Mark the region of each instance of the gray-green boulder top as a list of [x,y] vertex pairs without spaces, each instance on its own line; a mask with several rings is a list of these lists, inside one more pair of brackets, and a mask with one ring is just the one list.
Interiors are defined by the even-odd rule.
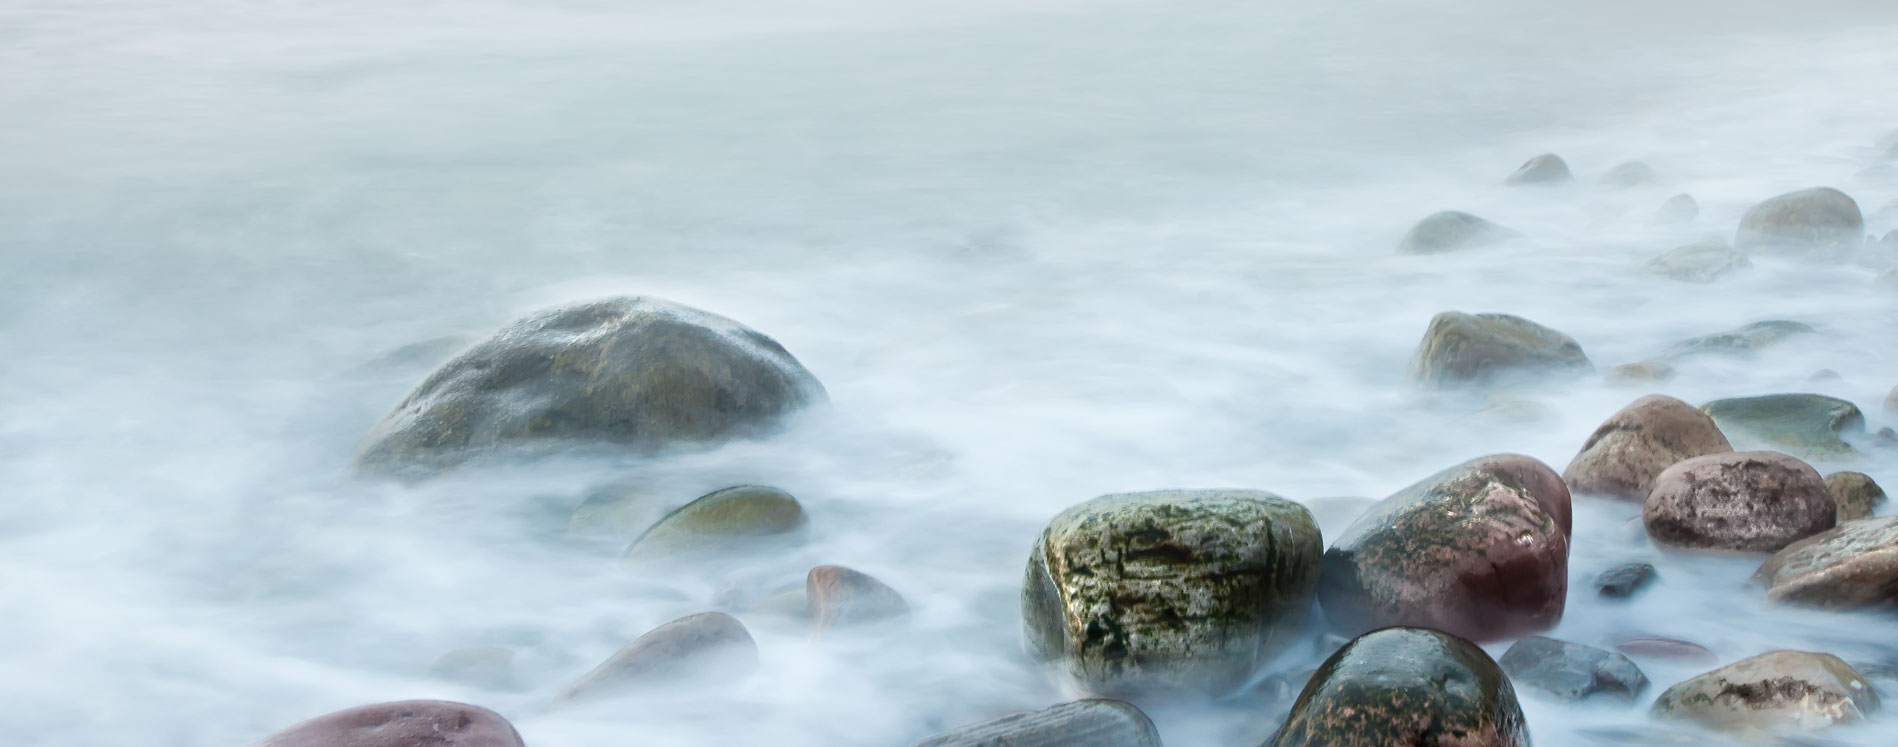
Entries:
[[1863,219],[1858,204],[1843,192],[1827,187],[1817,187],[1781,195],[1757,204],[1744,213],[1736,235],[1735,247],[1743,251],[1762,250],[1818,258],[1840,258],[1860,247],[1864,239]]
[[1739,448],[1769,447],[1809,460],[1826,461],[1852,460],[1859,454],[1842,436],[1864,434],[1865,424],[1862,412],[1850,401],[1818,394],[1788,393],[1716,400],[1700,407]]
[[1333,654],[1310,679],[1269,747],[1419,747],[1436,746],[1527,747],[1530,743],[1527,724],[1511,682],[1481,647],[1434,629],[1385,628],[1356,638]]
[[606,445],[641,452],[765,435],[781,427],[790,413],[828,399],[823,386],[788,352],[771,338],[726,318],[659,299],[626,297],[562,307],[532,315],[513,323],[440,367],[373,430],[358,460],[364,471],[422,475],[507,446],[537,451],[582,444]]
[[801,505],[791,494],[770,486],[742,485],[722,489],[700,497],[666,515],[643,533],[628,548],[624,557],[630,561],[645,561],[682,556],[693,556],[740,551],[749,546],[761,546],[798,535],[809,522]]
[[1520,233],[1477,216],[1459,211],[1442,211],[1426,217],[1410,229],[1401,240],[1398,249],[1400,254],[1434,254],[1486,246],[1521,237]]
[[1593,366],[1573,337],[1518,316],[1494,313],[1443,312],[1432,319],[1412,361],[1412,376],[1426,385],[1447,386],[1487,382],[1505,375],[1523,376],[1556,372],[1578,373],[1593,371]]

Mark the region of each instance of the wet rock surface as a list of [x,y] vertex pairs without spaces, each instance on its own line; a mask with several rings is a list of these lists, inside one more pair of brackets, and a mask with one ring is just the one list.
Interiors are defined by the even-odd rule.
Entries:
[[1031,656],[1092,695],[1115,695],[1190,691],[1223,692],[1244,682],[1262,661],[1274,655],[1307,614],[1317,579],[1323,540],[1309,512],[1300,505],[1260,490],[1175,490],[1102,496],[1056,515],[1037,540],[1026,569],[1022,599],[1026,643]]
[[507,720],[492,711],[472,705],[443,701],[414,700],[367,705],[321,716],[290,727],[263,739],[254,747],[525,747],[521,737]]
[[1628,563],[1606,570],[1595,578],[1594,584],[1602,598],[1626,599],[1631,597],[1653,583],[1657,576],[1656,568],[1649,563]]
[[1505,178],[1505,183],[1511,185],[1549,185],[1573,182],[1573,175],[1565,161],[1553,153],[1536,156],[1527,161],[1517,171]]
[[1060,704],[1040,711],[1014,714],[990,721],[963,727],[915,742],[911,747],[1161,747],[1160,735],[1147,715],[1131,704],[1116,700],[1092,699]]
[[1334,653],[1311,678],[1269,747],[1368,747],[1444,745],[1515,747],[1529,745],[1529,731],[1510,681],[1487,654],[1469,642],[1438,631],[1412,628],[1388,628],[1361,636]]
[[1864,235],[1863,217],[1856,202],[1843,192],[1826,186],[1784,194],[1764,201],[1747,210],[1742,216],[1735,241],[1735,247],[1745,251],[1760,250],[1812,258],[1833,259],[1842,257],[1859,247]]
[[1635,664],[1622,654],[1540,636],[1530,636],[1520,640],[1509,648],[1497,662],[1518,688],[1528,688],[1562,700],[1573,701],[1599,696],[1631,701],[1648,687],[1648,679]]
[[1442,211],[1426,217],[1408,231],[1399,243],[1398,252],[1402,254],[1434,254],[1488,246],[1521,237],[1521,233],[1471,214],[1457,211]]
[[1711,650],[1693,642],[1657,636],[1636,634],[1621,636],[1614,641],[1614,649],[1632,658],[1695,663],[1713,663],[1718,659]]
[[1767,597],[1770,601],[1831,609],[1851,609],[1898,604],[1898,516],[1848,521],[1835,528],[1791,544],[1768,559],[1758,571],[1757,577],[1768,586]]
[[843,566],[821,565],[811,569],[807,575],[805,616],[820,630],[889,620],[908,616],[909,606],[900,593],[872,576]]
[[1816,331],[1812,326],[1800,322],[1784,320],[1769,320],[1749,324],[1733,330],[1689,339],[1671,346],[1663,355],[1671,359],[1710,354],[1720,354],[1746,356],[1797,336],[1811,334]]
[[1655,718],[1666,720],[1689,720],[1715,730],[1748,734],[1770,733],[1787,729],[1810,731],[1832,725],[1859,721],[1879,708],[1879,700],[1869,684],[1847,664],[1833,655],[1798,651],[1776,651],[1747,659],[1672,686],[1659,697],[1651,710]]
[[1448,386],[1487,382],[1505,375],[1529,375],[1560,372],[1577,373],[1592,371],[1592,365],[1578,343],[1567,335],[1518,316],[1492,313],[1472,314],[1460,312],[1443,312],[1432,319],[1412,361],[1412,377],[1429,386]]
[[754,545],[764,545],[796,536],[807,524],[806,515],[797,500],[785,491],[766,486],[745,485],[722,489],[700,497],[668,514],[638,537],[627,549],[625,556],[629,561],[648,561],[677,556],[699,556]]
[[1563,478],[1573,494],[1599,495],[1629,501],[1644,501],[1660,472],[1687,458],[1732,451],[1731,445],[1710,417],[1685,402],[1663,395],[1650,395],[1637,400],[1609,417],[1588,439],[1564,471]]
[[1885,502],[1886,494],[1871,477],[1861,472],[1837,472],[1826,476],[1825,483],[1835,502],[1840,522],[1870,517],[1877,506]]
[[1661,473],[1644,504],[1642,519],[1648,535],[1657,544],[1676,548],[1773,552],[1801,539],[1833,528],[1837,512],[1822,479],[1812,467],[1795,458],[1779,452],[1761,451],[1710,455],[1686,460]]
[[749,674],[758,664],[758,649],[750,634],[738,620],[722,613],[710,612],[688,616],[666,623],[641,636],[574,683],[555,698],[556,707],[633,692],[646,688],[736,680]]
[[1859,453],[1842,437],[1863,434],[1865,427],[1863,415],[1855,405],[1847,400],[1816,394],[1774,394],[1761,396],[1715,400],[1701,407],[1730,439],[1740,444],[1777,449],[1809,460],[1848,460],[1856,458]]

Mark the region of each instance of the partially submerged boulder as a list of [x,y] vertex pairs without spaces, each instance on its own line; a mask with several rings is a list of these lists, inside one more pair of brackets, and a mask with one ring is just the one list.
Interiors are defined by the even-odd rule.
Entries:
[[1628,161],[1617,165],[1605,172],[1599,179],[1604,186],[1618,188],[1628,188],[1648,185],[1656,182],[1656,176],[1652,167],[1642,161]]
[[557,696],[553,704],[559,706],[649,688],[734,680],[744,677],[757,667],[758,659],[757,645],[740,621],[724,613],[708,612],[677,619],[653,629],[619,651]]
[[1661,205],[1651,221],[1658,224],[1679,224],[1690,223],[1698,217],[1699,205],[1691,195],[1683,193],[1672,196]]
[[1573,182],[1573,176],[1566,162],[1557,155],[1551,153],[1537,156],[1527,161],[1515,172],[1505,179],[1505,183],[1511,185],[1543,185]]
[[1412,374],[1420,382],[1438,387],[1487,382],[1504,376],[1560,372],[1572,373],[1592,371],[1592,365],[1577,342],[1567,335],[1518,316],[1494,313],[1471,314],[1460,312],[1443,312],[1432,319],[1413,359]]
[[1767,200],[1747,210],[1742,216],[1734,246],[1743,251],[1767,251],[1816,258],[1837,259],[1861,246],[1864,234],[1863,219],[1858,205],[1849,195],[1828,187],[1818,187],[1785,194]]
[[1465,745],[1489,747],[1527,747],[1530,743],[1527,725],[1510,680],[1481,648],[1443,632],[1415,628],[1387,628],[1358,637],[1331,655],[1307,683],[1271,747],[1384,747],[1394,745]]
[[1652,564],[1635,562],[1623,564],[1610,569],[1597,576],[1594,582],[1600,596],[1604,598],[1627,599],[1652,583],[1658,574]]
[[1513,454],[1479,458],[1434,475],[1391,496],[1353,523],[1325,554],[1318,598],[1332,627],[1352,634],[1395,624],[1427,627],[1483,642],[1548,629],[1562,618],[1566,593],[1570,507],[1568,491],[1554,471],[1532,458]]
[[1821,460],[1852,460],[1858,453],[1842,436],[1863,434],[1865,428],[1863,415],[1851,401],[1817,394],[1774,394],[1761,396],[1715,400],[1701,407],[1730,438],[1744,446],[1763,446],[1778,449],[1806,459]]
[[1685,459],[1733,450],[1710,416],[1682,401],[1663,395],[1650,395],[1637,400],[1608,418],[1586,441],[1580,451],[1564,471],[1563,478],[1572,493],[1600,495],[1630,501],[1644,501],[1660,472]]
[[1497,662],[1515,684],[1542,692],[1561,700],[1578,701],[1598,695],[1630,701],[1639,696],[1648,686],[1648,679],[1635,664],[1622,654],[1541,636],[1528,636],[1513,644]]
[[1615,365],[1604,377],[1606,383],[1627,387],[1643,385],[1649,383],[1664,382],[1673,378],[1677,372],[1672,366],[1663,362],[1645,361]]
[[1274,655],[1305,618],[1317,579],[1322,541],[1311,515],[1300,505],[1259,490],[1174,490],[1108,495],[1074,506],[1056,516],[1038,538],[1027,565],[1022,596],[1026,646],[1030,655],[1088,693],[1100,695],[1227,691],[1244,683],[1260,663]]
[[1768,586],[1767,597],[1770,601],[1839,610],[1891,605],[1898,602],[1898,517],[1886,517],[1847,522],[1833,529],[1793,543],[1769,558],[1755,575]]
[[1118,700],[1093,699],[1064,703],[1039,711],[1013,714],[998,719],[962,727],[915,742],[911,747],[1161,747],[1160,735],[1152,722],[1138,707]]
[[1442,211],[1426,217],[1408,231],[1399,243],[1398,250],[1399,254],[1434,254],[1486,246],[1521,237],[1521,233],[1471,214],[1457,211]]
[[442,365],[375,428],[358,458],[359,467],[375,473],[424,474],[503,448],[540,451],[578,444],[602,445],[642,452],[766,435],[781,427],[792,413],[827,399],[822,385],[788,352],[773,339],[724,317],[658,299],[628,297],[556,308],[521,319]]
[[743,485],[722,489],[700,497],[668,514],[638,537],[627,549],[624,557],[633,561],[652,560],[675,556],[722,552],[794,537],[807,525],[807,519],[802,507],[794,497],[782,490],[767,486]]
[[900,593],[872,576],[846,567],[834,565],[821,565],[810,569],[807,575],[805,616],[820,630],[824,629],[883,621],[907,616],[910,608]]
[[1756,735],[1790,729],[1810,731],[1832,725],[1859,721],[1879,708],[1879,698],[1861,675],[1839,658],[1828,654],[1781,650],[1746,659],[1677,684],[1663,693],[1651,709],[1654,717],[1665,720],[1687,720],[1724,732]]
[[1663,354],[1670,359],[1705,354],[1749,355],[1797,336],[1815,333],[1814,327],[1803,323],[1784,320],[1769,320],[1749,324],[1733,330],[1687,339],[1672,346]]
[[1646,272],[1684,282],[1709,283],[1721,277],[1743,270],[1752,268],[1752,264],[1746,254],[1734,250],[1723,241],[1716,239],[1709,239],[1680,246],[1653,260],[1646,267]]
[[490,710],[467,704],[443,701],[412,700],[361,706],[321,716],[292,726],[265,738],[253,747],[525,747],[521,737],[506,719]]
[[1885,502],[1886,494],[1871,477],[1860,472],[1845,471],[1825,476],[1825,483],[1833,498],[1838,511],[1839,523],[1870,517],[1876,506]]
[[1675,464],[1659,475],[1643,507],[1642,520],[1649,536],[1656,544],[1678,548],[1770,553],[1835,526],[1836,509],[1822,479],[1812,467],[1794,457],[1779,452],[1757,451],[1716,454],[1693,458]]

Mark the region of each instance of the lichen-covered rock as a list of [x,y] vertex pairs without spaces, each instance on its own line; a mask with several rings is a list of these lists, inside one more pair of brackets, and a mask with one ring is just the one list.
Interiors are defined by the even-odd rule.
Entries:
[[1709,416],[1685,402],[1663,395],[1648,395],[1621,409],[1597,428],[1562,474],[1571,493],[1600,495],[1630,501],[1644,501],[1659,473],[1683,459],[1732,451],[1731,446]]
[[422,475],[501,448],[535,451],[576,444],[604,444],[643,452],[764,435],[780,427],[793,412],[826,399],[824,388],[793,356],[771,338],[728,319],[658,299],[629,297],[563,307],[521,319],[442,365],[373,430],[357,462],[365,471]]
[[1775,651],[1741,661],[1677,684],[1663,693],[1652,707],[1653,717],[1666,720],[1685,719],[1726,733],[1765,734],[1788,729],[1813,730],[1836,724],[1857,722],[1878,709],[1880,701],[1869,684],[1843,660],[1828,654],[1793,651]]
[[1797,336],[1814,333],[1814,328],[1804,323],[1782,320],[1770,320],[1749,324],[1733,330],[1689,339],[1675,344],[1664,353],[1665,357],[1676,358],[1706,354],[1749,355]]
[[1516,171],[1506,178],[1505,183],[1511,185],[1552,184],[1565,183],[1573,181],[1573,176],[1566,162],[1558,156],[1552,153],[1537,156],[1527,161]]
[[1432,319],[1412,362],[1412,376],[1427,385],[1442,386],[1487,382],[1506,375],[1527,375],[1552,372],[1592,372],[1592,365],[1577,342],[1567,335],[1518,316],[1494,313],[1472,314],[1460,312],[1443,312]]
[[490,710],[466,704],[442,701],[414,700],[367,705],[325,715],[297,724],[263,739],[254,747],[525,747],[521,737],[507,720]]
[[1527,747],[1530,743],[1528,728],[1510,681],[1480,647],[1440,631],[1411,628],[1388,628],[1363,635],[1338,650],[1320,667],[1301,692],[1286,722],[1270,743],[1271,747]]
[[1513,644],[1498,661],[1501,668],[1516,685],[1529,687],[1567,701],[1582,700],[1598,694],[1633,701],[1648,685],[1648,679],[1635,664],[1622,654],[1540,636],[1528,636]]
[[1483,642],[1548,629],[1562,618],[1566,594],[1570,508],[1568,491],[1554,471],[1527,456],[1503,455],[1475,459],[1431,476],[1391,496],[1353,523],[1325,554],[1318,598],[1332,627],[1352,633],[1393,625],[1428,627]]
[[1886,494],[1871,477],[1863,473],[1846,471],[1825,476],[1825,483],[1833,498],[1838,511],[1838,522],[1842,522],[1870,517],[1876,506],[1885,502]]
[[1603,173],[1599,180],[1605,186],[1619,188],[1628,188],[1649,185],[1656,181],[1655,171],[1646,163],[1638,161],[1629,161],[1620,164]]
[[1862,434],[1865,428],[1863,415],[1855,405],[1847,400],[1816,394],[1775,394],[1761,396],[1716,400],[1701,407],[1728,437],[1742,447],[1771,447],[1803,458],[1823,461],[1854,459],[1859,453],[1841,436]]
[[1521,233],[1471,214],[1457,211],[1442,211],[1426,217],[1408,231],[1399,243],[1398,251],[1402,254],[1434,254],[1486,246],[1521,237]]
[[735,680],[749,674],[758,664],[757,646],[749,633],[739,621],[724,613],[708,612],[677,619],[653,629],[619,651],[557,696],[554,703],[559,706],[650,687]]
[[1837,511],[1820,475],[1810,466],[1788,454],[1767,451],[1715,454],[1684,460],[1667,469],[1657,479],[1643,506],[1642,520],[1648,535],[1656,544],[1681,548],[1768,552],[1775,552],[1798,540],[1833,528]]
[[1864,234],[1863,219],[1858,205],[1851,197],[1835,189],[1818,187],[1781,195],[1755,205],[1743,214],[1735,240],[1735,247],[1744,251],[1763,250],[1819,258],[1838,258],[1858,248],[1862,243]]
[[1107,495],[1072,507],[1055,517],[1038,538],[1027,565],[1022,596],[1026,647],[1030,654],[1088,693],[1099,695],[1225,691],[1244,683],[1263,660],[1275,655],[1309,610],[1322,550],[1321,534],[1308,511],[1298,504],[1258,490],[1176,490]]
[[1898,603],[1898,517],[1885,517],[1847,522],[1833,529],[1791,544],[1768,559],[1758,571],[1757,577],[1767,585],[1769,601],[1830,609],[1853,609]]
[[1689,223],[1697,218],[1699,210],[1698,204],[1691,195],[1683,193],[1672,196],[1658,208],[1652,222],[1659,224],[1680,224]]
[[1620,386],[1636,386],[1665,381],[1672,379],[1676,372],[1672,366],[1661,362],[1645,361],[1617,365],[1611,369],[1604,378],[1607,383]]
[[1734,250],[1723,241],[1711,239],[1680,246],[1653,260],[1646,267],[1646,272],[1684,282],[1709,283],[1729,274],[1751,268],[1752,264],[1745,254]]
[[1657,575],[1656,570],[1650,563],[1626,563],[1603,572],[1597,576],[1594,582],[1600,597],[1623,599],[1630,597],[1653,582]]
[[796,535],[807,523],[806,515],[797,500],[785,491],[765,486],[745,485],[722,489],[698,498],[668,514],[636,539],[624,554],[629,561],[649,560],[684,554],[701,554],[721,551]]
[[805,615],[819,630],[843,626],[881,621],[906,616],[909,611],[908,604],[899,593],[876,578],[850,568],[834,565],[821,565],[811,569],[807,574]]
[[1116,700],[1092,699],[1060,704],[1040,711],[1014,714],[993,720],[963,727],[916,742],[911,747],[1162,747],[1158,731],[1146,714],[1131,704]]

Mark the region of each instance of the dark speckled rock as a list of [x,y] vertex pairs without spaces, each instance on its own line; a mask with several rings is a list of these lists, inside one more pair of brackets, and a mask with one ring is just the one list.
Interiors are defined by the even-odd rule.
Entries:
[[1787,728],[1810,730],[1862,720],[1880,707],[1878,696],[1860,674],[1834,655],[1797,651],[1775,651],[1746,659],[1675,685],[1659,696],[1651,711],[1658,720],[1685,719],[1719,731],[1751,735],[1764,734]]
[[1731,446],[1710,417],[1683,401],[1662,395],[1649,395],[1633,402],[1611,416],[1592,433],[1562,475],[1571,491],[1577,494],[1598,495],[1636,502],[1644,500],[1658,475],[1673,464],[1688,458],[1732,451]]
[[1768,586],[1767,598],[1771,601],[1823,608],[1845,610],[1898,604],[1898,516],[1849,521],[1834,529],[1791,544],[1768,559],[1757,572],[1756,577]]
[[1608,570],[1597,576],[1594,582],[1602,598],[1626,598],[1630,597],[1651,583],[1656,578],[1656,569],[1652,565],[1645,563],[1628,563]]
[[1310,513],[1300,505],[1260,490],[1176,490],[1102,496],[1056,515],[1037,540],[1026,568],[1022,601],[1027,652],[1086,693],[1107,696],[1176,692],[1225,692],[1245,682],[1260,663],[1278,652],[1307,615],[1323,543]]
[[1592,365],[1577,342],[1567,335],[1518,316],[1492,313],[1474,314],[1444,311],[1432,319],[1412,361],[1412,377],[1427,385],[1440,387],[1486,382],[1504,375],[1531,375],[1540,373],[1593,371]]
[[1501,667],[1517,685],[1534,689],[1562,700],[1576,701],[1599,695],[1633,701],[1648,685],[1648,679],[1632,661],[1622,654],[1540,636],[1529,636],[1512,645],[1498,661]]
[[1732,550],[1746,552],[1774,552],[1798,540],[1832,528],[1836,521],[1836,509],[1822,479],[1810,465],[1780,452],[1758,451],[1710,455],[1680,462],[1661,474],[1644,504],[1642,519],[1648,535],[1657,545],[1689,549]]
[[523,740],[509,722],[498,714],[483,708],[454,702],[416,700],[367,705],[321,716],[290,727],[263,739],[254,747],[523,747]]
[[1836,259],[1859,247],[1864,239],[1863,217],[1857,203],[1845,193],[1825,186],[1780,195],[1758,204],[1743,213],[1735,240],[1736,247],[1743,250],[1764,250],[1811,258]]
[[1554,471],[1527,456],[1499,455],[1480,458],[1438,473],[1391,496],[1353,523],[1326,553],[1318,593],[1327,618],[1334,627],[1352,634],[1392,624],[1429,627],[1476,640],[1493,640],[1546,629],[1561,619],[1567,585],[1569,495]]
[[916,742],[911,747],[1161,747],[1160,735],[1151,720],[1135,706],[1121,701],[1096,699],[1064,703],[1040,711],[1014,714],[990,721],[963,727]]
[[1438,631],[1412,628],[1389,628],[1366,634],[1335,652],[1309,681],[1270,747],[1527,747],[1530,743],[1528,729],[1511,683],[1490,657],[1474,644]]

